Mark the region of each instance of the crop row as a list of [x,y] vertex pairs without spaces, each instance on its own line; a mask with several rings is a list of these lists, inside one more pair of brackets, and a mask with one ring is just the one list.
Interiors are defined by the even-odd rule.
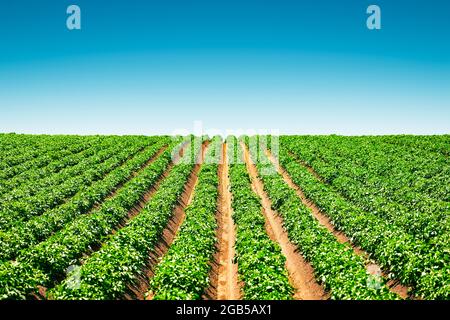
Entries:
[[[291,143],[297,150],[302,152],[302,156],[307,161],[321,160],[331,165],[342,162],[347,173],[364,183],[369,187],[376,190],[378,195],[382,195],[390,200],[398,202],[413,209],[420,207],[425,211],[427,206],[434,206],[449,197],[442,188],[447,184],[439,182],[445,181],[449,182],[450,164],[447,157],[442,155],[402,146],[389,144],[379,137],[282,137],[282,145]],[[338,177],[330,172],[328,176],[332,179]],[[342,169],[338,167],[334,169]]]
[[127,216],[129,212],[139,201],[144,194],[157,182],[171,162],[172,156],[172,150],[180,141],[174,141],[165,152],[147,167],[138,173],[138,175],[128,182],[111,198],[102,203],[100,207],[89,214],[78,216],[59,231],[46,240],[21,252],[14,261],[8,261],[0,266],[0,299],[14,298],[23,299],[36,292],[38,286],[52,286],[55,280],[63,276],[67,268],[78,261],[84,253],[102,242],[103,238],[112,232]]
[[373,213],[364,211],[349,202],[329,186],[323,183],[315,177],[304,167],[298,164],[293,157],[282,148],[280,152],[280,162],[294,181],[303,191],[308,198],[316,203],[319,208],[330,217],[336,227],[347,235],[358,245],[370,254],[384,268],[389,269],[393,276],[404,284],[414,286],[414,293],[419,296],[430,299],[448,299],[450,295],[450,268],[448,252],[441,252],[431,251],[427,245],[418,241],[394,225],[380,218]]
[[[70,142],[60,143],[49,141],[49,145],[47,147],[41,148],[27,152],[21,149],[13,150],[14,154],[9,162],[4,162],[3,168],[0,172],[0,181],[5,181],[12,178],[17,175],[30,170],[35,170],[44,167],[53,161],[65,156],[83,151],[99,141],[103,139],[98,138],[97,139],[85,141],[82,140],[77,143],[70,143]],[[67,140],[71,141],[71,139]],[[20,152],[16,151],[20,150]]]
[[[232,197],[233,220],[236,226],[236,259],[239,277],[243,284],[243,298],[249,300],[285,300],[292,299],[293,289],[288,280],[288,275],[285,265],[285,259],[278,244],[270,239],[265,228],[265,222],[259,197],[251,190],[251,180],[245,165],[235,161],[230,164],[229,174]],[[227,141],[228,155],[229,159],[242,159],[242,149],[238,147],[236,137],[229,137]]]
[[0,261],[12,259],[16,257],[21,250],[38,243],[49,237],[55,232],[62,228],[76,217],[87,212],[92,209],[95,204],[100,203],[119,186],[129,180],[135,172],[143,167],[149,160],[155,156],[158,151],[168,143],[168,139],[161,139],[157,142],[106,175],[105,178],[96,182],[90,186],[82,189],[66,203],[58,207],[48,211],[39,216],[33,218],[26,222],[18,224],[6,232],[0,232],[0,245],[3,249],[0,253]]
[[103,244],[102,248],[89,257],[77,271],[78,281],[76,288],[72,284],[73,273],[50,293],[53,299],[114,299],[123,296],[129,287],[142,272],[148,260],[150,252],[155,246],[170,218],[179,200],[194,165],[191,160],[184,163],[184,159],[191,157],[191,151],[198,155],[201,144],[194,144],[189,146],[180,162],[176,164],[159,186],[156,192],[138,215],[130,221],[113,236]]
[[[59,159],[47,165],[46,167],[33,170],[31,169],[23,173],[18,175],[2,184],[2,189],[7,190],[0,197],[0,207],[4,209],[9,205],[10,207],[15,202],[25,198],[28,200],[38,193],[44,190],[51,190],[52,186],[58,185],[65,181],[69,177],[74,177],[84,172],[91,163],[95,164],[98,160],[98,156],[106,157],[110,153],[109,157],[112,157],[117,151],[121,151],[125,148],[136,147],[140,145],[142,149],[145,145],[138,142],[128,144],[108,141],[110,143],[101,143],[73,155]],[[64,169],[53,174],[46,169],[56,166],[65,166],[67,158],[69,164],[72,158],[77,162],[72,166],[70,165]],[[27,182],[22,183],[22,176],[27,180],[27,177],[33,178]],[[39,175],[46,173],[41,179]]]
[[150,281],[150,286],[154,300],[189,300],[200,299],[202,295],[210,284],[209,276],[213,255],[215,251],[217,222],[215,215],[217,211],[218,199],[218,166],[221,156],[222,139],[216,135],[212,140],[205,155],[204,162],[198,175],[198,180],[194,188],[192,201],[185,209],[185,218],[170,248],[155,269],[154,275]]
[[22,135],[2,135],[1,137],[0,146],[2,151],[0,161],[0,173],[15,166],[37,158],[43,155],[64,149],[67,149],[68,147],[82,144],[91,145],[105,139],[101,137],[88,137],[84,138],[75,136],[44,136]]
[[[17,152],[14,151],[18,149],[23,149],[27,151],[32,147],[36,147],[36,142],[40,142],[42,145],[44,139],[37,138],[35,135],[15,134],[8,134],[0,133],[0,164],[1,162],[0,169],[4,167],[4,166],[8,166],[8,160],[11,155],[17,156]],[[58,140],[58,138],[53,138],[52,141]]]
[[390,136],[384,136],[379,138],[386,142],[395,145],[401,145],[416,149],[420,148],[426,151],[438,152],[444,154],[442,155],[450,156],[450,135],[446,134],[448,135],[420,136],[405,135],[401,136],[396,135]]
[[[382,178],[386,173],[380,174],[378,169],[374,172],[365,167],[357,165],[344,157],[336,156],[332,149],[319,152],[317,147],[305,144],[302,140],[290,139],[283,139],[282,148],[286,148],[296,156],[307,162],[320,175],[348,199],[364,210],[375,212],[381,217],[395,224],[414,236],[427,241],[434,238],[448,233],[450,229],[450,222],[448,218],[450,207],[449,203],[435,200],[408,189],[406,181],[399,179],[393,182],[391,178]],[[384,160],[377,157],[372,160],[369,167],[383,167],[386,162],[393,159],[387,156]],[[317,153],[322,155],[326,160],[317,159]],[[393,170],[384,170],[389,174]],[[360,160],[365,157],[357,155]],[[393,187],[396,191],[389,192]]]
[[[281,145],[293,146],[299,151],[306,162],[321,160],[331,165],[339,163],[346,166],[346,173],[354,176],[372,188],[378,187],[377,193],[407,206],[411,205],[414,209],[419,205],[426,206],[428,201],[432,206],[433,201],[443,200],[439,197],[440,191],[438,187],[430,193],[423,186],[434,183],[445,177],[450,183],[448,175],[450,168],[450,164],[445,156],[424,151],[387,143],[381,138],[377,137],[294,137],[281,137]],[[332,179],[338,176],[330,172],[326,178]],[[406,198],[405,193],[409,194]]]
[[[419,242],[425,242],[433,251],[444,251],[449,245],[450,220],[449,222],[450,205],[448,204],[437,207],[428,207],[424,211],[418,203],[417,208],[407,208],[401,204],[389,201],[382,196],[378,196],[376,191],[366,186],[362,183],[352,178],[343,175],[334,179],[330,185],[349,201],[363,210],[373,213],[382,219],[392,223],[412,236]],[[323,172],[331,172],[330,166],[321,164],[314,162],[314,168],[321,176]],[[345,163],[339,162],[341,168],[345,167]],[[415,198],[412,195],[405,193],[405,197],[410,197]],[[294,159],[298,159],[294,153],[293,155]]]
[[115,147],[101,151],[93,157],[88,159],[79,166],[79,172],[73,172],[74,176],[63,176],[58,178],[65,178],[60,184],[42,189],[32,197],[9,202],[5,201],[1,203],[0,212],[0,230],[4,231],[9,229],[14,225],[28,220],[32,217],[37,216],[64,203],[74,195],[85,187],[90,185],[94,182],[102,179],[104,175],[119,165],[128,158],[139,151],[143,146],[138,145],[123,149]]
[[[384,279],[380,277],[374,279],[374,276],[367,273],[363,258],[355,254],[348,244],[339,243],[335,237],[313,217],[311,210],[304,205],[293,189],[289,187],[265,154],[263,149],[259,154],[260,162],[255,162],[259,176],[264,184],[264,188],[272,202],[272,207],[282,216],[284,223],[284,227],[288,233],[289,238],[296,246],[306,260],[310,262],[315,271],[316,277],[330,293],[332,299],[394,299],[398,298],[395,294],[391,293],[384,284]],[[253,161],[257,158],[257,148],[261,148],[256,137],[243,139],[250,148],[250,155]]]
[[[4,198],[6,194],[12,193],[13,195],[20,194],[25,194],[27,198],[33,195],[33,190],[38,190],[53,185],[58,184],[63,180],[57,178],[65,175],[72,176],[71,172],[76,172],[84,160],[90,157],[94,156],[100,151],[109,147],[123,145],[123,148],[133,145],[142,145],[142,148],[157,141],[157,137],[153,137],[150,139],[144,139],[128,140],[126,145],[120,139],[114,140],[106,140],[103,142],[90,147],[78,153],[72,154],[53,161],[46,166],[36,170],[29,170],[12,178],[2,183],[0,190],[1,198]],[[11,198],[17,199],[15,195]]]

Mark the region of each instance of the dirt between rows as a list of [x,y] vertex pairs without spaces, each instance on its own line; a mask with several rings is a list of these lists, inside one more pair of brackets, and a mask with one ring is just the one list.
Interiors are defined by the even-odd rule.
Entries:
[[261,199],[261,203],[263,207],[263,213],[266,219],[266,227],[269,237],[274,241],[278,242],[281,248],[282,252],[286,259],[286,268],[288,271],[290,284],[295,288],[294,298],[301,300],[323,300],[328,299],[328,295],[324,288],[315,279],[314,274],[314,270],[310,264],[299,254],[296,246],[290,242],[288,235],[283,226],[283,221],[279,214],[272,209],[271,202],[264,189],[263,184],[258,177],[257,170],[249,155],[247,147],[242,143],[242,147],[244,151],[244,157],[252,182],[252,188],[258,195]]
[[[369,254],[358,246],[354,245],[350,239],[341,231],[337,230],[328,216],[322,212],[314,202],[308,199],[300,187],[295,184],[287,172],[277,164],[278,162],[268,149],[265,152],[269,159],[277,168],[278,173],[281,174],[285,182],[293,189],[294,189],[304,205],[309,208],[313,215],[318,221],[322,225],[330,232],[333,234],[340,243],[348,243],[356,254],[363,257],[366,262],[366,268],[370,273],[372,269],[382,270],[376,263],[370,260]],[[403,285],[396,280],[390,279],[387,282],[387,286],[391,292],[395,293],[403,299],[412,298],[409,294],[409,288]],[[323,183],[326,183],[322,177],[315,172],[313,168],[309,166],[294,155],[290,154],[297,162],[298,164],[303,166],[316,178]],[[382,271],[382,276],[387,279],[388,271]]]
[[[157,153],[153,156],[146,162],[145,162],[143,166],[137,170],[132,173],[125,181],[115,186],[113,191],[99,203],[95,204],[91,210],[92,211],[99,209],[103,203],[104,202],[114,197],[121,188],[128,182],[135,177],[160,157],[161,154],[164,153],[167,148],[167,145],[159,149]],[[122,165],[123,166],[127,165],[125,161]]]
[[157,243],[154,249],[150,252],[148,261],[145,269],[141,276],[138,277],[134,285],[129,285],[129,293],[125,294],[125,299],[153,300],[154,293],[149,291],[149,279],[153,277],[156,267],[163,257],[165,256],[176,237],[177,233],[185,218],[185,208],[191,203],[194,193],[195,187],[198,181],[198,176],[209,141],[202,144],[202,150],[200,156],[187,180],[182,194],[165,229],[163,231],[160,239]]
[[[239,281],[237,264],[234,260],[235,256],[236,227],[232,215],[232,195],[230,191],[229,170],[229,165],[226,153],[226,142],[222,146],[222,161],[219,167],[219,186],[218,209],[216,215],[218,226],[216,233],[217,237],[216,252],[211,263],[212,268],[210,274],[211,284],[205,291],[202,299],[236,300],[243,299],[242,291],[243,283]],[[264,189],[263,183],[258,177],[258,173],[255,165],[250,158],[248,148],[241,142],[244,153],[244,158],[252,183],[252,190],[261,198],[262,212],[266,221],[266,231],[271,240],[279,243],[282,253],[286,259],[286,267],[291,285],[295,289],[294,298],[300,300],[323,300],[328,299],[329,295],[321,284],[316,281],[313,268],[303,257],[299,252],[297,247],[290,241],[287,233],[283,226],[283,218],[271,207],[271,201]],[[198,176],[209,142],[204,142],[198,160],[188,178],[181,196],[166,227],[154,249],[149,255],[147,266],[133,284],[129,286],[128,291],[123,298],[128,299],[149,300],[153,299],[153,293],[149,291],[149,279],[153,277],[156,266],[167,253],[175,238],[185,218],[185,209],[192,201],[198,180]],[[340,243],[348,243],[356,254],[364,257],[367,261],[366,268],[378,267],[369,258],[368,253],[353,244],[344,233],[336,229],[329,218],[319,209],[317,205],[307,198],[304,193],[292,180],[285,170],[280,166],[270,151],[266,150],[266,154],[282,176],[284,180],[297,194],[304,205],[308,207],[318,222],[334,235]],[[187,149],[186,142],[182,147],[176,159],[171,163],[158,180],[144,195],[136,205],[129,211],[128,215],[112,233],[114,234],[140,213]],[[387,284],[390,290],[404,299],[413,297],[408,295],[409,288],[394,280],[389,280]],[[166,150],[166,146],[161,149],[126,181],[130,180],[152,163]],[[81,263],[85,261],[93,252],[100,250],[103,244],[97,244],[89,251],[84,254]],[[324,181],[313,169],[294,157],[299,164],[306,167],[319,181]],[[46,288],[39,287],[40,295],[34,298],[42,300],[45,296]],[[105,200],[114,196],[124,184],[120,184],[115,189]],[[386,279],[387,272],[383,270],[383,275]]]
[[211,281],[211,286],[206,290],[205,299],[231,300],[238,300],[242,298],[241,287],[238,278],[238,265],[234,262],[235,250],[234,248],[236,236],[235,226],[232,215],[230,184],[228,173],[229,173],[228,161],[226,151],[227,146],[225,142],[222,146],[222,160],[219,166],[219,188],[218,211],[216,215],[218,226],[216,233],[218,239],[216,248],[217,250],[213,260],[212,269],[210,277]]
[[[127,225],[127,223],[140,213],[144,208],[149,200],[153,197],[154,193],[158,190],[161,183],[167,177],[168,173],[173,169],[174,163],[170,163],[168,166],[157,180],[155,184],[149,188],[135,205],[128,212],[126,217],[111,231],[111,235],[116,234],[119,230]],[[145,165],[138,170],[134,172],[128,181],[135,177],[144,170],[156,160],[165,150],[168,147],[166,146],[157,151],[159,152],[147,161]],[[85,260],[96,251],[100,250],[104,243],[98,243],[92,245],[90,250],[84,253],[82,258],[80,262],[81,265],[84,264]],[[179,159],[187,145],[183,145],[178,156],[175,160]],[[119,192],[120,188],[116,188],[116,190],[108,197],[112,198]]]
[[[152,196],[173,166],[171,163],[158,180],[143,196],[139,201],[128,213],[127,218],[120,222],[118,227],[112,230],[111,234],[115,234],[117,230],[125,226],[127,221],[131,219],[141,211]],[[123,186],[127,182],[135,177],[153,163],[167,149],[167,145],[159,149],[157,153],[153,156],[140,168],[132,173],[132,175],[124,182],[117,185],[114,189],[102,202],[95,205],[88,211],[87,215],[100,208],[103,202],[114,197]],[[103,243],[92,244],[89,250],[84,253],[83,254],[80,260],[80,265],[84,264],[87,258],[102,247]],[[46,293],[48,288],[42,286],[38,286],[38,293],[32,297],[39,300],[46,299]],[[178,159],[182,154],[183,150],[186,146],[184,145],[179,154]],[[125,161],[122,165],[123,167],[126,163]]]

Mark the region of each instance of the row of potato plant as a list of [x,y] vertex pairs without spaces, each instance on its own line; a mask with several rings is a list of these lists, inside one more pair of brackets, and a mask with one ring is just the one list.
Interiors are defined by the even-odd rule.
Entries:
[[194,187],[192,201],[185,209],[185,218],[180,227],[172,244],[165,255],[155,269],[154,275],[150,280],[150,289],[154,300],[189,300],[200,299],[211,283],[210,278],[211,264],[216,247],[216,232],[217,226],[216,215],[218,208],[218,189],[219,179],[218,170],[221,159],[222,139],[216,135],[212,140],[205,155],[198,177],[197,183]]
[[[257,137],[244,137],[243,140],[257,169],[259,177],[264,185],[264,189],[271,200],[273,209],[277,211],[283,219],[283,224],[288,234],[289,238],[306,260],[310,262],[314,270],[316,277],[330,293],[330,299],[359,299],[398,299],[399,297],[389,291],[383,278],[368,273],[365,267],[365,260],[360,256],[356,255],[352,248],[347,244],[340,243],[331,233],[314,218],[310,209],[304,205],[294,190],[285,181],[274,165],[265,154],[265,146],[261,146]],[[260,161],[256,161],[259,157]]]
[[[168,144],[169,140],[164,138],[147,148],[143,151],[110,172],[103,179],[96,182],[90,186],[86,186],[67,202],[60,206],[44,213],[25,222],[16,224],[9,230],[5,232],[0,232],[0,245],[3,249],[0,253],[0,261],[12,259],[16,257],[20,251],[33,245],[35,245],[49,237],[54,233],[62,228],[78,216],[89,212],[96,204],[100,204],[105,198],[127,181],[151,159],[153,159],[160,149]],[[116,167],[115,162],[111,166]]]
[[266,222],[262,212],[261,200],[251,187],[251,179],[243,161],[242,149],[239,147],[237,138],[232,136],[227,139],[228,158],[232,159],[229,171],[230,186],[232,197],[233,218],[236,228],[236,242],[235,246],[236,254],[235,260],[238,266],[239,280],[243,283],[242,288],[243,298],[249,300],[288,300],[293,298],[293,289],[289,282],[288,275],[285,265],[286,260],[281,251],[279,244],[269,238],[266,229]]
[[89,214],[78,216],[60,230],[44,241],[21,251],[14,261],[8,261],[0,265],[0,299],[24,299],[38,292],[38,286],[52,287],[56,281],[65,275],[68,267],[77,263],[82,255],[102,243],[106,237],[124,221],[133,207],[137,205],[146,192],[157,183],[172,161],[172,149],[178,145],[181,141],[174,141],[158,158],[131,180],[126,183],[113,197],[103,202],[100,207]]
[[[86,259],[80,268],[75,269],[69,277],[54,289],[49,296],[54,299],[113,299],[122,297],[142,273],[151,253],[160,237],[181,197],[186,183],[195,164],[190,160],[192,154],[199,154],[201,147],[201,141],[197,144],[198,138],[186,151],[182,159],[173,168],[159,186],[158,189],[140,213],[103,244],[102,248]],[[77,277],[77,287],[73,286],[73,276]]]
[[441,252],[430,249],[429,245],[419,241],[395,225],[381,218],[372,212],[365,211],[351,203],[330,186],[324,183],[308,171],[306,167],[298,163],[285,149],[281,148],[279,157],[281,165],[285,169],[292,179],[303,191],[307,197],[315,203],[325,213],[329,216],[335,226],[351,238],[353,242],[371,255],[381,267],[390,271],[390,276],[398,280],[405,285],[414,287],[412,292],[417,296],[428,299],[448,299],[450,295],[450,268],[448,251]]

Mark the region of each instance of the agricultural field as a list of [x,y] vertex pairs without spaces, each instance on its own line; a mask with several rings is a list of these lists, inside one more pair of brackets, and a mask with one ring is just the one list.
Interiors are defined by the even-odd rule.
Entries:
[[63,136],[0,134],[0,300],[36,299],[41,300],[105,300],[128,299],[151,300],[400,300],[405,299],[450,300],[450,136],[253,136],[230,137],[160,136]]

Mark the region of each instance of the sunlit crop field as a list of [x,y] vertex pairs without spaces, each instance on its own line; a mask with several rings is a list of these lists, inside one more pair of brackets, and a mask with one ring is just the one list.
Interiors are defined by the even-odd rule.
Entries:
[[449,219],[450,207],[450,136],[282,136],[222,137],[116,136],[63,136],[0,134],[0,299],[269,299],[450,299]]

